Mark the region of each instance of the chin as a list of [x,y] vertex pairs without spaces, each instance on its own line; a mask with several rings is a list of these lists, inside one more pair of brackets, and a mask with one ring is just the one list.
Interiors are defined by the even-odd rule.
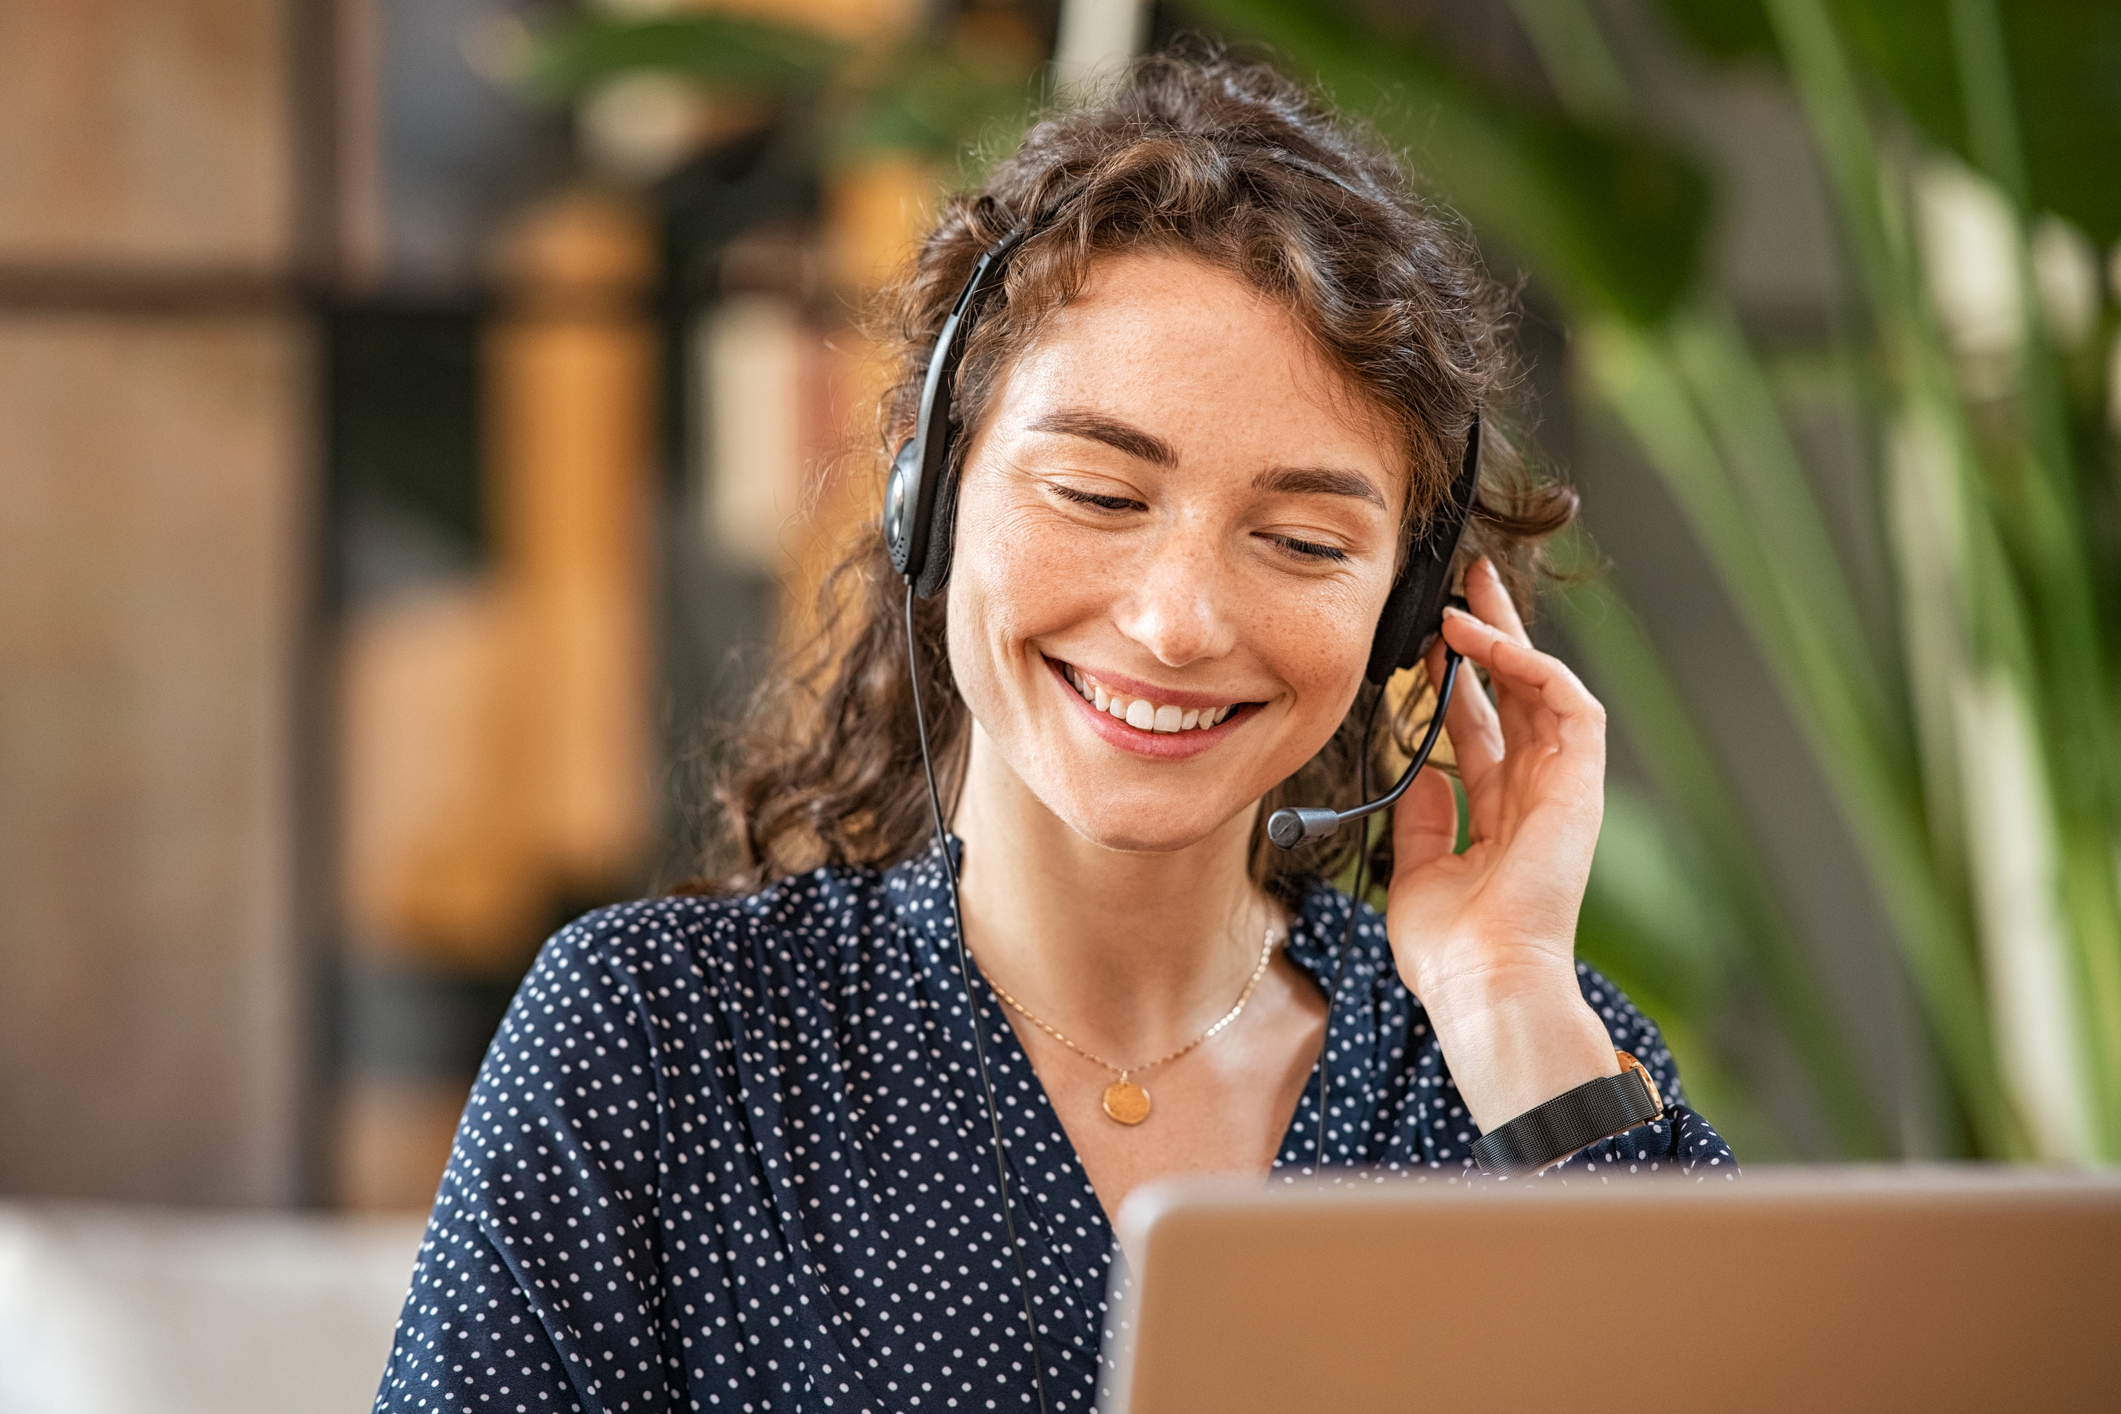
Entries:
[[1072,798],[1060,803],[1055,813],[1081,837],[1100,847],[1118,852],[1152,854],[1180,852],[1198,845],[1233,826],[1241,817],[1247,829],[1257,799],[1204,802],[1196,794],[1177,798],[1165,790],[1137,792],[1091,789],[1070,792]]

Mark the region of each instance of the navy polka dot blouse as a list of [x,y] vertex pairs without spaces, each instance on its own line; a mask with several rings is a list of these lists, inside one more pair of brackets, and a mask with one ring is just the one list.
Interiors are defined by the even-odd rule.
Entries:
[[[941,862],[934,850],[887,872],[826,868],[739,899],[665,898],[609,908],[572,923],[545,946],[491,1045],[456,1138],[375,1407],[378,1411],[1035,1410],[1022,1303],[1008,1254]],[[1094,1408],[1115,1239],[1094,1191],[996,999],[982,987],[978,1007],[998,1096],[1051,1406],[1056,1413]],[[1379,916],[1364,908],[1321,1062],[1331,1070],[1326,1161],[1454,1181],[1468,1175],[1474,1130],[1421,1009],[1397,979]],[[1665,1119],[1589,1149],[1550,1173],[1666,1170],[1722,1178],[1737,1172],[1723,1141],[1687,1106],[1659,1031],[1594,971],[1578,966],[1585,997],[1674,1102]],[[1349,901],[1315,881],[1295,912],[1287,952],[1323,988],[1330,982]],[[1315,1068],[1273,1168],[1285,1180],[1313,1167],[1320,1076]]]

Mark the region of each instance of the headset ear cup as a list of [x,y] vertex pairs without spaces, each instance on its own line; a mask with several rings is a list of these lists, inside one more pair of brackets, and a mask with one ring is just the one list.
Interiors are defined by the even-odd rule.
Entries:
[[1396,671],[1414,666],[1441,625],[1457,548],[1478,494],[1482,422],[1477,408],[1467,433],[1465,449],[1446,504],[1423,539],[1412,546],[1380,615],[1365,673],[1369,681],[1382,686]]
[[1445,546],[1418,545],[1407,569],[1394,588],[1379,623],[1378,635],[1373,641],[1367,675],[1371,682],[1382,685],[1397,671],[1415,666],[1441,626],[1443,606],[1447,600],[1456,540]]
[[885,492],[882,529],[893,566],[911,583],[918,598],[933,597],[947,581],[951,564],[955,509],[954,478],[947,465],[948,441],[944,444],[945,465],[939,484],[930,495],[924,496],[924,439],[918,436],[903,441],[894,457]]
[[1413,621],[1418,597],[1417,566],[1411,557],[1394,584],[1380,614],[1366,667],[1366,678],[1372,683],[1382,685],[1401,667],[1414,625]]
[[919,438],[909,438],[901,443],[894,457],[885,492],[883,514],[883,534],[894,568],[909,578],[916,576],[921,566],[915,563],[916,516],[919,476]]
[[[918,598],[933,597],[947,580],[951,564],[955,506],[955,474],[948,462],[951,440],[945,431],[938,459],[930,456],[927,437],[918,435],[903,442],[894,457],[885,492],[881,529],[894,567],[911,583]],[[940,459],[932,488],[925,463]]]
[[953,556],[955,512],[957,508],[956,475],[946,462],[931,501],[920,565],[907,571],[917,597],[929,598],[941,591],[949,578]]
[[981,295],[1001,278],[1006,258],[1027,233],[1027,226],[1020,226],[978,258],[930,353],[914,436],[898,448],[887,488],[884,531],[894,565],[909,581],[918,597],[933,597],[947,580],[950,570],[955,509],[955,474],[951,466],[953,382],[968,329],[979,308]]

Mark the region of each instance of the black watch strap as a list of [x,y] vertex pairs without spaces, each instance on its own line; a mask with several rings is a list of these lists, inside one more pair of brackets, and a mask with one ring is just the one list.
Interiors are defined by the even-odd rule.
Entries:
[[1653,1080],[1633,1055],[1618,1051],[1622,1074],[1595,1079],[1524,1112],[1476,1141],[1470,1152],[1482,1171],[1510,1175],[1533,1174],[1589,1145],[1617,1135],[1660,1116],[1664,1107]]

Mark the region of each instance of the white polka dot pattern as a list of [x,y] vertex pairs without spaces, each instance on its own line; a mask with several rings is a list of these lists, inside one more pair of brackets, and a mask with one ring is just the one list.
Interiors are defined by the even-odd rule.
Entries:
[[[376,1404],[377,1411],[1016,1410],[1036,1407],[1019,1295],[1007,1251],[943,876],[934,852],[885,873],[829,868],[738,899],[669,898],[622,905],[581,918],[545,945],[494,1040],[463,1116]],[[980,1000],[1054,1414],[1094,1407],[1114,1236],[1070,1143],[993,996]],[[1328,1163],[1459,1181],[1474,1131],[1423,1015],[1392,970],[1381,919],[1365,908],[1329,1034]],[[1656,1028],[1595,972],[1579,967],[1586,996],[1673,1102],[1669,1118],[1585,1151],[1552,1174],[1657,1170],[1735,1176],[1729,1149],[1681,1100],[1678,1078]],[[1346,897],[1316,882],[1301,900],[1289,956],[1325,986],[1346,917]],[[1315,1069],[1274,1167],[1283,1178],[1310,1171],[1317,1125]]]

